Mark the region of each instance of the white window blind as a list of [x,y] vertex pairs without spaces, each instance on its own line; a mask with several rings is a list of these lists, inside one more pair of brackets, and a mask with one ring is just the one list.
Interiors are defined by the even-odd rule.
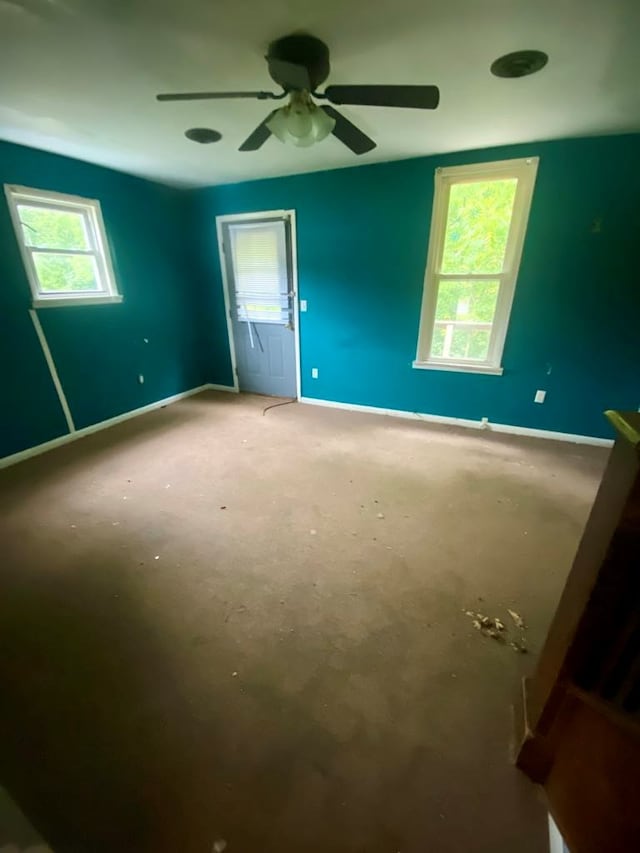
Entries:
[[246,322],[274,323],[283,324],[289,322],[289,287],[287,268],[285,222],[277,220],[268,222],[231,224],[229,229],[235,288],[236,311],[238,320]]

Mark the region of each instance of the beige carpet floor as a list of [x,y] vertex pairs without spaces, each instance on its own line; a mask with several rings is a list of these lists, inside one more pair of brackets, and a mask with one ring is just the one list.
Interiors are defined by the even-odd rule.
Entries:
[[[224,840],[230,853],[541,853],[546,850],[546,818],[541,793],[512,766],[513,702],[521,677],[532,670],[598,485],[608,452],[601,449],[510,437],[296,404],[261,412],[268,401],[253,396],[207,393],[133,420],[0,472],[2,552],[0,746],[0,781],[57,853],[212,853],[214,842]],[[463,609],[509,618],[506,608],[520,612],[528,624],[526,656],[479,634]]]

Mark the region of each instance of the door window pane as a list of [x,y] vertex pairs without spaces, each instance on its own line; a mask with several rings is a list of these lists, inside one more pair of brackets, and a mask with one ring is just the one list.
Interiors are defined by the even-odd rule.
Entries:
[[289,319],[289,285],[287,271],[285,229],[284,221],[265,223],[239,224],[230,226],[230,232],[237,315],[239,320],[247,322],[288,323]]
[[446,228],[441,273],[446,275],[459,273],[492,274],[502,272],[518,179],[507,179],[453,184],[450,188]]

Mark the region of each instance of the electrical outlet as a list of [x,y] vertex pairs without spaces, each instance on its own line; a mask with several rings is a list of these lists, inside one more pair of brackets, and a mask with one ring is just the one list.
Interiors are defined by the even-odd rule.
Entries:
[[306,312],[307,310],[307,300],[303,299],[301,299],[299,305],[301,313],[302,312]]
[[318,377],[319,371],[318,373],[318,368],[314,367],[311,371],[311,375],[313,379],[317,379]]
[[534,397],[534,402],[537,403],[541,404],[545,402],[546,395],[546,391],[542,390],[537,390]]

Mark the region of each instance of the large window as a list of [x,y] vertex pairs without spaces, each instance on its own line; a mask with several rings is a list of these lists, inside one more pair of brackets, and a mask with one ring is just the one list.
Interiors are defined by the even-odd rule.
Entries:
[[99,202],[82,198],[20,187],[6,185],[5,189],[14,227],[32,292],[34,305],[38,307],[121,301],[116,285],[105,234]]
[[417,355],[414,367],[502,374],[501,361],[538,163],[537,157],[436,170],[434,202]]

